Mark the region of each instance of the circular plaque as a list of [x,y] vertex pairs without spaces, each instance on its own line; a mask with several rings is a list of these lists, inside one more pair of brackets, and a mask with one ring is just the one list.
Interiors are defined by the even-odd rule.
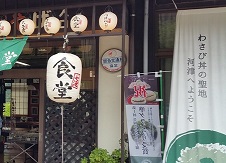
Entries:
[[[104,69],[111,72],[116,72],[120,70],[121,70],[122,66],[122,51],[118,49],[110,49],[108,50],[102,55],[101,62]],[[126,61],[126,58],[123,60]]]

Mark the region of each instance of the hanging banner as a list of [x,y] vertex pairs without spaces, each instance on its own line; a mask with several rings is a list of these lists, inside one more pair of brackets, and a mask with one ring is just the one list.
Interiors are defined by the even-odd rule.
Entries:
[[145,75],[140,77],[134,76],[125,76],[125,98],[127,121],[128,134],[129,144],[129,148],[131,163],[162,163],[161,154],[161,141],[160,130],[159,125],[160,127],[159,112],[159,104],[156,100],[158,96],[157,87],[157,78],[153,75]]
[[226,48],[225,44],[226,40],[226,21],[221,21],[226,19],[226,8],[213,8],[209,9],[204,9],[186,10],[178,11],[176,22],[176,35],[174,51],[174,59],[170,100],[170,107],[166,143],[164,157],[164,163],[226,163],[226,129],[224,126],[226,123],[226,105],[225,101],[226,97],[226,87],[225,83],[226,79],[225,71],[226,67],[225,60],[226,62]]
[[7,70],[11,69],[19,57],[26,43],[28,37],[24,37],[23,39],[18,39],[8,40],[2,39],[4,40],[0,41],[0,71]]

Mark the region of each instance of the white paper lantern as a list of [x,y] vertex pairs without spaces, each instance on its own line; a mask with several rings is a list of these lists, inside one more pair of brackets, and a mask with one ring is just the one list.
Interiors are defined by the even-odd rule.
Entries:
[[70,21],[70,26],[72,30],[76,33],[80,33],[82,32],[87,28],[88,22],[87,18],[83,15],[82,14],[78,14],[74,16],[73,16]]
[[8,36],[11,30],[11,26],[9,22],[5,20],[1,20],[0,23],[0,36]]
[[45,20],[44,25],[44,31],[45,29],[46,33],[51,34],[55,34],[60,30],[61,24],[60,20],[58,18],[54,17],[49,17]]
[[102,30],[106,31],[110,31],[114,29],[116,27],[117,23],[117,16],[112,12],[109,11],[104,13],[100,16],[99,20],[99,24]]
[[67,103],[74,102],[79,96],[80,89],[81,83],[82,63],[79,57],[73,54],[67,53],[59,53],[50,57],[47,64],[47,72],[46,81],[47,93],[50,99],[56,102],[63,103]]
[[33,33],[35,29],[35,25],[33,21],[30,19],[24,19],[20,22],[19,27],[19,31],[20,31],[22,35],[27,35],[27,36],[32,34]]

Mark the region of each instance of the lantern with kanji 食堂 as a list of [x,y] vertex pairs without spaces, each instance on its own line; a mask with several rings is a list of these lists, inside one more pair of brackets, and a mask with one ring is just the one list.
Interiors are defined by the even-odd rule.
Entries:
[[82,65],[81,61],[79,57],[73,54],[67,53],[59,53],[50,57],[47,64],[46,85],[47,89],[47,93],[50,99],[56,102],[63,103],[67,103],[74,102],[79,96],[81,81]]

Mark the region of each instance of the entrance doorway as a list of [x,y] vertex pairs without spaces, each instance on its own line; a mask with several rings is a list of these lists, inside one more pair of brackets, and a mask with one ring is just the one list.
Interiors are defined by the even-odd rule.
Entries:
[[[18,64],[14,65],[13,69],[2,72],[1,79],[3,82],[5,97],[6,97],[4,103],[5,108],[4,117],[2,111],[2,116],[5,133],[6,143],[15,143],[15,139],[9,140],[12,127],[17,131],[20,128],[24,128],[28,131],[37,131],[38,139],[35,148],[34,163],[38,157],[38,162],[55,162],[51,159],[61,160],[61,121],[60,104],[50,101],[46,94],[45,84],[46,74],[46,66],[49,57],[64,50],[62,47],[62,41],[50,39],[48,40],[40,40],[37,41],[29,40],[18,60],[20,62],[26,63],[31,66],[26,66]],[[81,90],[79,99],[74,102],[64,106],[64,141],[64,154],[65,162],[72,162],[87,156],[95,148],[97,135],[97,100],[96,73],[98,68],[96,63],[96,38],[90,39],[77,39],[70,40],[66,52],[74,54],[80,57],[83,69],[82,72]],[[28,156],[28,154],[24,153],[24,158]],[[24,149],[25,149],[25,146],[20,146]],[[31,126],[31,122],[35,122]],[[9,158],[12,159],[15,155]],[[6,132],[7,129],[11,131]],[[72,151],[78,151],[73,153]]]
[[39,129],[39,79],[12,79],[6,78],[8,79],[1,79],[1,85],[2,91],[1,95],[3,100],[1,100],[2,107],[1,112],[1,120],[2,125],[1,132],[1,137],[2,143],[1,150],[4,155],[4,162],[7,161],[15,161],[19,159],[25,160],[30,159],[36,162],[38,161],[38,151]]

